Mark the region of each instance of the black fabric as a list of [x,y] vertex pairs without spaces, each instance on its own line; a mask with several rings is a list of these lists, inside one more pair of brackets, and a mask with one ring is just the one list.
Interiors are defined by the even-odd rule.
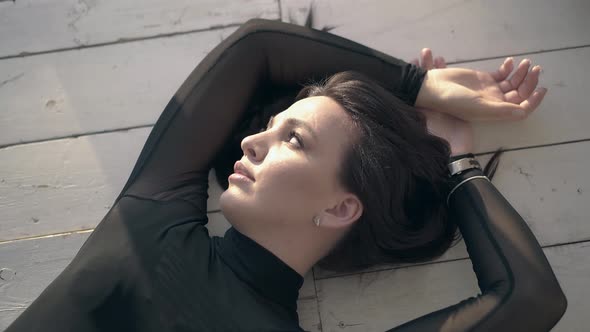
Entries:
[[[271,252],[231,227],[223,237],[210,236],[207,229],[208,174],[212,162],[237,126],[254,115],[247,112],[261,88],[293,86],[349,69],[357,70],[375,79],[411,105],[415,101],[425,73],[422,69],[348,40],[328,33],[279,22],[256,19],[247,22],[210,52],[188,77],[166,107],[151,132],[128,181],[113,206],[86,241],[70,264],[16,320],[6,331],[300,331],[296,302],[303,278]],[[463,185],[452,195],[451,208],[465,240],[483,294],[399,326],[395,331],[542,331],[550,329],[563,314],[567,302],[541,249],[523,220],[489,181],[474,180]]]

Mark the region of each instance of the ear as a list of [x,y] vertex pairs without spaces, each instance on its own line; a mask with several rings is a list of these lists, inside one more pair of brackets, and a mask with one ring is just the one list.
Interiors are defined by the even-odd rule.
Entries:
[[335,205],[332,207],[324,210],[321,223],[322,227],[335,228],[346,228],[350,226],[359,219],[363,211],[363,205],[359,198],[355,194],[348,193]]

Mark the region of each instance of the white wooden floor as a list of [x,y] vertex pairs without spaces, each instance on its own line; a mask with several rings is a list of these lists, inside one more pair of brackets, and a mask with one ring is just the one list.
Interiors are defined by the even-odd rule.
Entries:
[[[152,125],[178,87],[208,51],[250,17],[260,17],[302,24],[312,6],[316,17],[314,27],[334,26],[333,32],[408,61],[423,47],[430,47],[454,66],[491,70],[507,56],[514,56],[517,62],[526,57],[544,67],[540,85],[550,89],[543,105],[525,122],[476,126],[476,153],[490,152],[501,145],[512,150],[504,155],[494,182],[529,224],[542,246],[567,296],[569,309],[553,331],[589,331],[585,320],[590,309],[590,155],[590,111],[587,101],[590,91],[590,3],[586,0],[426,0],[422,1],[364,0],[299,1],[295,0],[130,0],[108,1],[86,0],[0,1],[0,331],[13,321],[68,263],[109,208],[127,178]],[[420,265],[386,266],[349,275],[335,275],[316,269],[308,275],[300,295],[299,310],[302,328],[313,331],[381,331],[480,293],[463,242],[435,262]],[[212,183],[209,202],[210,232],[220,236],[228,226],[218,209],[219,188]]]

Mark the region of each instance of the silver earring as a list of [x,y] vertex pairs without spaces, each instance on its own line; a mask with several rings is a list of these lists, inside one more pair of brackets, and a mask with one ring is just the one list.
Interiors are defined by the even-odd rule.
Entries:
[[314,216],[313,218],[313,222],[314,222],[316,226],[319,226],[321,221],[320,217],[318,216]]

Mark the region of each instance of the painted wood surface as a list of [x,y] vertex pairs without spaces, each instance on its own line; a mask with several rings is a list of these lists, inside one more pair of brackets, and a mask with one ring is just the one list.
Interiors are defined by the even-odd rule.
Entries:
[[237,28],[233,27],[213,30],[167,38],[163,38],[27,57],[0,60],[0,122],[0,146],[134,127],[153,125],[173,95],[188,76],[206,55],[212,49]]
[[[94,228],[107,213],[126,182],[149,133],[149,128],[139,129],[17,146],[0,149],[0,209],[1,213],[0,234],[0,241],[50,234]],[[210,171],[208,211],[218,210],[218,198],[222,190],[213,178],[214,173]]]
[[[476,296],[480,293],[470,259],[464,259],[457,261],[406,268],[394,269],[334,278],[316,280],[323,331],[360,331],[364,332],[383,331],[429,313],[457,303],[469,297]],[[568,306],[565,314],[552,331],[569,332],[578,332],[587,331],[587,324],[584,320],[589,308],[588,298],[590,294],[589,280],[590,270],[590,242],[573,244],[543,249],[568,300]]]
[[[65,235],[28,240],[24,240],[0,244],[0,331],[4,330],[48,286],[71,261],[91,232],[89,231]],[[304,278],[304,283],[299,291],[298,309],[300,324],[304,329],[311,331],[319,331],[319,319],[313,274],[311,270]],[[222,236],[230,225],[218,213],[209,214],[209,222],[206,226],[211,236]]]
[[[235,27],[171,37],[21,58],[0,60],[0,107],[11,112],[0,112],[0,139],[0,146],[134,127],[152,125],[180,85],[206,54],[233,31]],[[496,143],[511,148],[589,138],[584,123],[590,122],[590,116],[582,99],[575,97],[587,91],[590,51],[590,47],[527,55],[536,64],[541,64],[544,69],[540,84],[550,89],[545,102],[529,120],[508,125],[484,125],[476,146],[479,151],[490,151]],[[401,58],[410,58],[399,52],[406,49],[413,58],[423,46],[431,46],[435,53],[452,60],[454,54],[464,54],[463,50],[448,44],[437,46],[426,42],[420,45],[400,45],[399,49],[386,52]],[[490,70],[496,67],[502,59],[456,64],[460,66],[482,70]],[[375,34],[368,34],[354,39],[370,46]],[[501,54],[506,56],[519,53],[514,44],[514,49]],[[489,139],[496,136],[498,130],[503,131],[502,139]],[[393,43],[383,41],[379,45],[386,46]],[[514,60],[519,61],[525,56],[516,56]],[[569,116],[562,116],[565,110]]]
[[557,2],[552,0],[485,0],[463,1],[455,0],[435,1],[369,0],[365,1],[347,0],[281,0],[282,20],[303,25],[309,8],[313,8],[313,27],[319,29],[326,27],[333,27],[331,32],[404,59],[409,60],[416,56],[421,48],[428,47],[443,53],[449,62],[458,62],[475,59],[481,59],[548,50],[581,46],[590,44],[590,21],[586,20],[590,12],[590,2],[583,0],[566,0]]
[[197,30],[204,30],[222,26],[237,25],[253,17],[272,19],[279,19],[277,0],[133,0],[108,1],[88,0],[20,0],[14,1],[0,2],[0,57],[10,56],[68,48],[82,47],[99,44],[118,42],[130,39],[143,38]]

